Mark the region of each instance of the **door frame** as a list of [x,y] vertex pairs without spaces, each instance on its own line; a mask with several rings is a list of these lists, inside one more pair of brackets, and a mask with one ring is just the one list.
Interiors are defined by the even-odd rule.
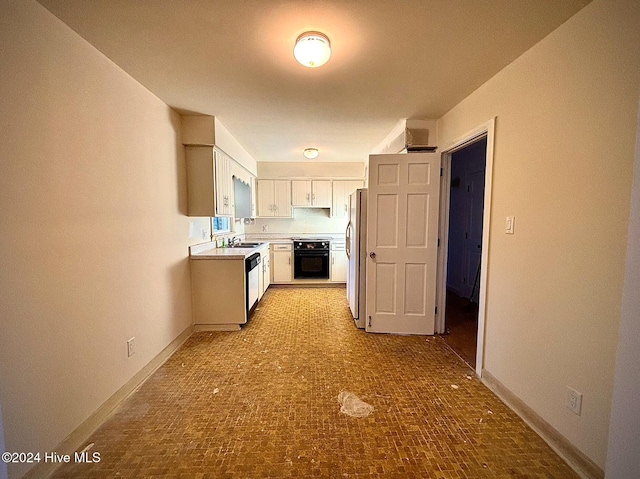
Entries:
[[475,371],[478,377],[482,376],[484,356],[488,266],[492,187],[493,157],[495,129],[495,117],[452,141],[442,150],[441,173],[439,232],[440,247],[438,251],[436,298],[437,309],[436,322],[436,332],[440,334],[445,333],[446,293],[450,201],[451,161],[453,153],[484,137],[487,137],[485,176],[481,268],[479,294],[478,324]]

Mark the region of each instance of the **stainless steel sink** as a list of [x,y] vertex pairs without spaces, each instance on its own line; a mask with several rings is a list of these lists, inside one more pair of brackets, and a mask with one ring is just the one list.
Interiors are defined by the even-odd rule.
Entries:
[[231,248],[254,248],[263,244],[264,243],[240,242],[242,243],[238,243],[228,246]]

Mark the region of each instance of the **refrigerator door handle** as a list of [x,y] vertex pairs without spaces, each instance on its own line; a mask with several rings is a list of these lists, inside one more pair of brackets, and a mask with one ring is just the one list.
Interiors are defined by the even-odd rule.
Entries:
[[350,259],[350,253],[351,233],[350,235],[351,227],[351,223],[350,220],[346,228],[345,237],[345,250],[347,258]]

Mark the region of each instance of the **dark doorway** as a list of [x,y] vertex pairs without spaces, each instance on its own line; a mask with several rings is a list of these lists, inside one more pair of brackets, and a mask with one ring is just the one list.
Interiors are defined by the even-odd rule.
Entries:
[[445,327],[444,340],[469,364],[475,368],[478,324],[478,306],[482,244],[487,138],[483,138],[453,153],[451,157],[451,169],[447,270]]

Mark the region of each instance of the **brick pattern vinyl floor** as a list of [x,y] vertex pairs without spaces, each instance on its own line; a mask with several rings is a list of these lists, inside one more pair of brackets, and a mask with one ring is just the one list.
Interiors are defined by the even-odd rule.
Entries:
[[[56,478],[364,478],[572,478],[577,476],[544,442],[474,376],[473,371],[438,337],[368,334],[354,327],[343,288],[270,288],[249,323],[238,332],[196,333],[86,441],[102,458],[98,464],[67,464],[56,471]],[[372,414],[361,419],[342,414],[337,398],[340,391],[350,391],[375,408]]]

